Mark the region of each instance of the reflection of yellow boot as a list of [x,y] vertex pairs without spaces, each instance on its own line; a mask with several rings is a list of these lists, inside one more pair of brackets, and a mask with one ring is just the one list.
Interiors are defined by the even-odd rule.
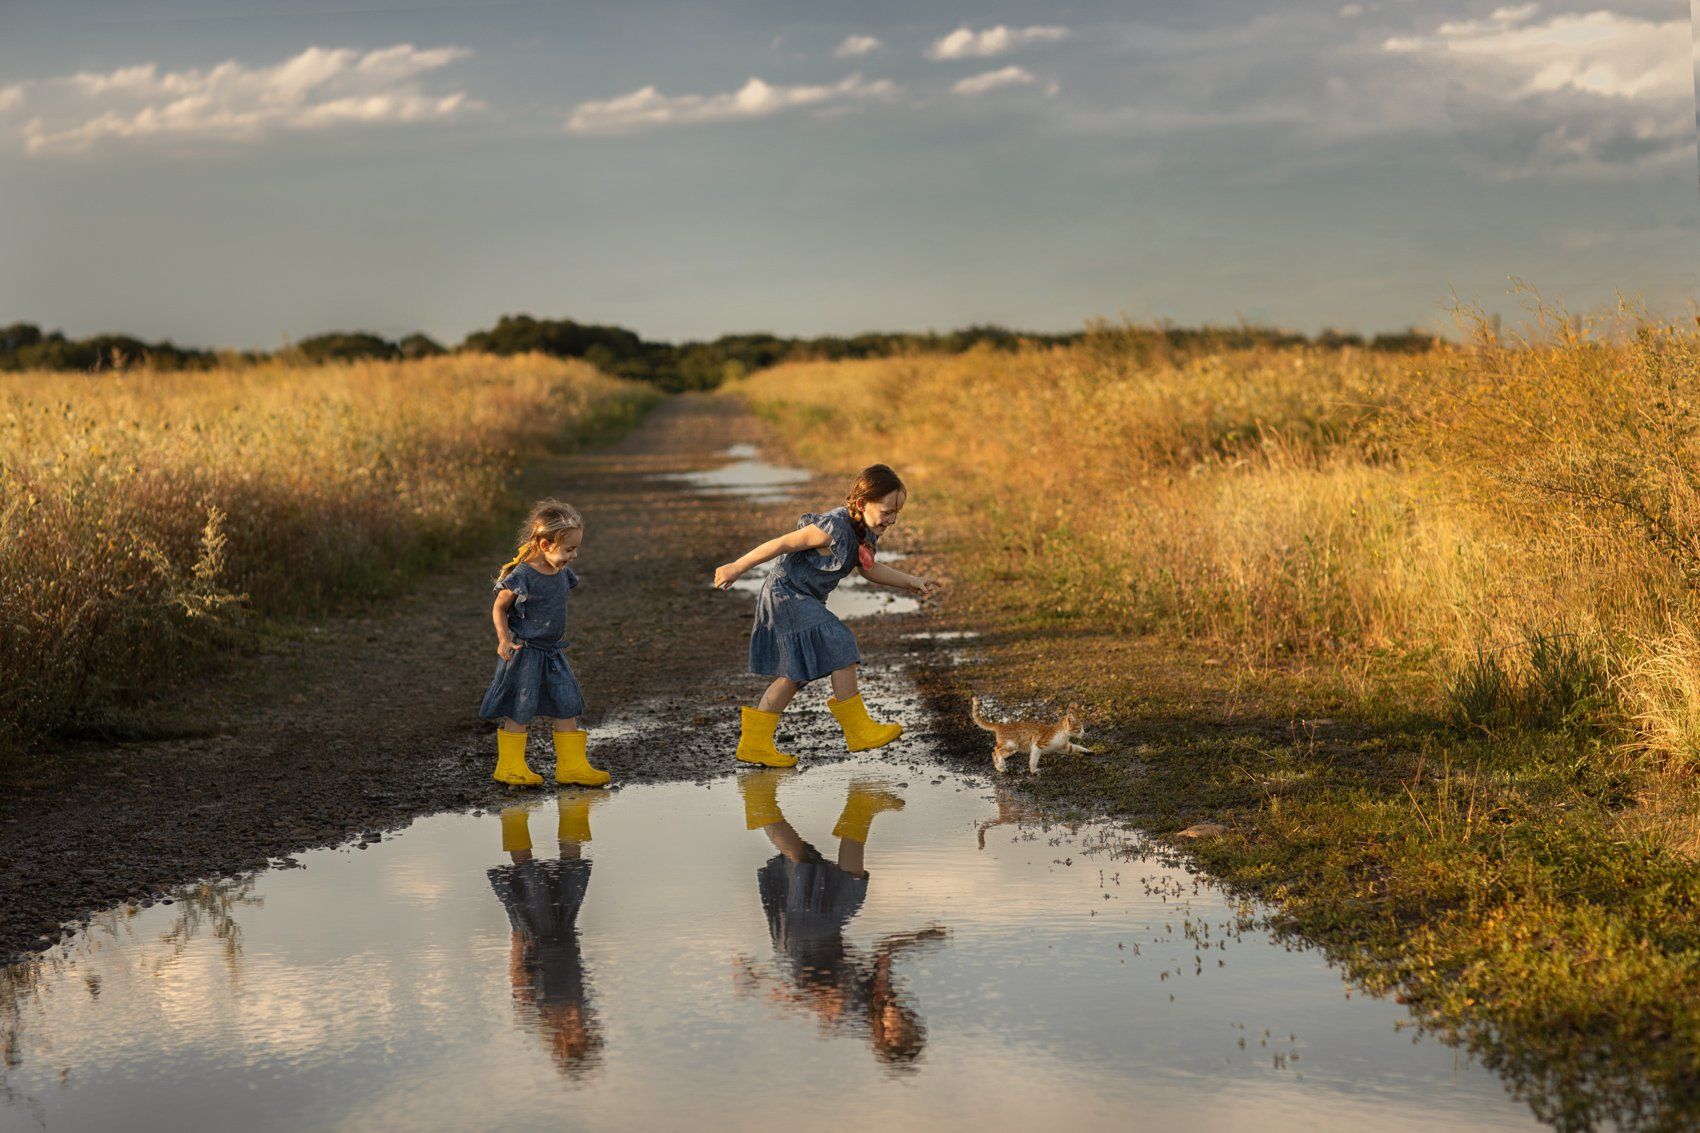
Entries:
[[590,811],[593,804],[607,797],[603,792],[571,791],[558,794],[558,821],[557,838],[560,843],[582,843],[591,841]]
[[502,833],[502,849],[506,852],[528,851],[532,849],[532,843],[529,832],[527,808],[520,806],[504,807],[500,814]]
[[742,731],[735,758],[744,762],[778,768],[793,767],[796,762],[796,756],[776,751],[774,737],[780,718],[779,713],[767,712],[751,707],[742,707]]
[[903,728],[900,723],[879,723],[869,717],[860,693],[845,700],[829,699],[827,705],[843,729],[850,751],[855,752],[881,747],[895,740],[902,734]]
[[781,768],[758,770],[738,774],[738,787],[744,803],[747,830],[754,830],[773,823],[784,822],[785,818],[777,802],[776,794],[779,783],[794,772]]
[[496,781],[515,786],[537,786],[543,782],[542,777],[531,771],[526,763],[525,754],[527,742],[527,733],[498,729],[497,734],[498,759],[493,775]]
[[611,777],[608,772],[592,767],[586,755],[587,732],[581,730],[553,732],[554,744],[557,756],[556,781],[563,784],[591,787],[599,787],[607,784]]
[[879,780],[857,780],[852,783],[844,808],[833,830],[834,836],[864,843],[868,840],[871,823],[875,815],[886,810],[901,810],[906,802]]

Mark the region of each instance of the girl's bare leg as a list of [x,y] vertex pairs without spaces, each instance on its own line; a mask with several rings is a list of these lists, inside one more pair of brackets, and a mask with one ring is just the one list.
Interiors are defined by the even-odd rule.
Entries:
[[840,869],[858,878],[865,875],[864,843],[845,838],[840,838],[837,862]]
[[518,723],[510,718],[503,718],[501,726],[503,730],[511,732],[522,733],[528,733],[528,725]]
[[[756,707],[760,711],[774,713],[782,713],[794,697],[801,686],[796,682],[784,677],[779,677],[774,680],[762,696]],[[837,674],[834,674],[835,688]]]
[[834,699],[841,701],[847,700],[857,695],[858,687],[855,664],[831,672],[830,678]]
[[779,852],[789,860],[795,862],[801,862],[806,858],[807,852],[805,844],[790,823],[784,820],[765,825],[761,828]]

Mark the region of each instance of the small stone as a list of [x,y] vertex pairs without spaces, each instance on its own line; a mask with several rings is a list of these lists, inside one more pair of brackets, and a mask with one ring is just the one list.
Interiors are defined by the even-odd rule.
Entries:
[[1176,833],[1174,837],[1193,839],[1218,836],[1227,832],[1227,827],[1221,824],[1205,822],[1194,825]]

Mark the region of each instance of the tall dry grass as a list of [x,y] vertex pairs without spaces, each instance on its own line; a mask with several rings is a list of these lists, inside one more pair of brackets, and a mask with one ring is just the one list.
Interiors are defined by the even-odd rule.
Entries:
[[1512,714],[1609,717],[1631,752],[1676,772],[1700,766],[1700,727],[1686,693],[1700,684],[1700,649],[1692,632],[1700,572],[1700,337],[1643,320],[1608,338],[1556,319],[1540,342],[1507,344],[1489,337],[1415,357],[1311,348],[1236,350],[1182,358],[1142,355],[1111,334],[1068,348],[776,367],[735,387],[785,426],[807,460],[846,472],[876,457],[897,465],[958,553],[957,571],[1007,581],[1037,608],[1216,642],[1262,662],[1294,654],[1347,666],[1370,650],[1421,660],[1429,679],[1413,693],[1439,709],[1449,693],[1472,688]]
[[125,693],[150,688],[182,662],[227,637],[239,614],[316,614],[351,596],[376,593],[508,519],[507,487],[523,458],[640,411],[652,394],[578,363],[532,357],[455,356],[416,362],[307,367],[272,365],[201,372],[0,375],[0,749],[104,710]]

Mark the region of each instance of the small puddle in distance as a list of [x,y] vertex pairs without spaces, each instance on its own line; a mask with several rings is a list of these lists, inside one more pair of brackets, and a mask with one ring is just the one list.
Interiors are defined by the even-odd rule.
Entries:
[[736,444],[721,452],[730,461],[716,469],[664,474],[658,478],[684,483],[705,495],[742,497],[756,503],[779,503],[795,498],[797,488],[812,482],[815,476],[807,470],[782,466],[759,459],[759,451],[754,445]]

